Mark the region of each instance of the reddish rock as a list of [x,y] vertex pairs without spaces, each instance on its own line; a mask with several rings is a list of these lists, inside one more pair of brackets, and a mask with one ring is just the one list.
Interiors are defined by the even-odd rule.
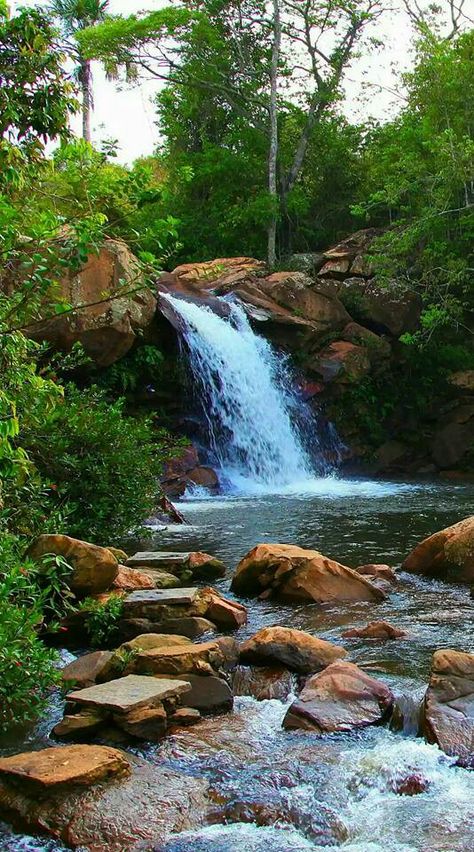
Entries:
[[346,651],[339,646],[313,636],[303,631],[282,627],[271,627],[262,629],[240,646],[240,663],[262,666],[269,665],[283,666],[300,673],[310,673],[319,671],[327,666],[335,660],[346,655]]
[[401,568],[412,573],[436,577],[448,581],[470,583],[474,582],[474,515],[434,534],[417,545],[405,560]]
[[427,791],[430,786],[430,781],[420,774],[422,773],[414,772],[394,779],[392,786],[393,791],[399,795],[410,796],[418,795]]
[[242,604],[225,598],[212,589],[206,589],[201,594],[201,599],[206,601],[207,607],[204,613],[205,617],[214,623],[221,629],[237,629],[247,623],[247,609]]
[[383,580],[393,585],[397,585],[398,579],[394,571],[390,566],[383,564],[365,564],[367,565],[358,566],[355,570],[363,576],[374,577],[372,578]]
[[71,745],[72,746],[56,747],[33,752],[27,752],[0,759],[0,779],[10,781],[17,780],[28,786],[32,785],[42,790],[65,785],[91,786],[107,779],[127,775],[130,771],[130,765],[125,755],[114,748],[99,746]]
[[251,696],[259,701],[264,700],[278,699],[285,702],[293,690],[295,675],[282,667],[249,667],[239,666],[234,673],[232,684],[234,695]]
[[344,340],[340,340],[332,343],[322,350],[311,363],[312,369],[319,373],[325,383],[336,381],[342,384],[350,384],[359,381],[370,372],[371,364],[369,354],[366,348]]
[[375,621],[368,623],[364,628],[352,628],[342,633],[343,638],[363,638],[389,640],[407,637],[407,632],[396,627],[384,621]]
[[422,719],[423,731],[428,741],[436,743],[447,755],[458,758],[459,765],[474,768],[474,654],[460,652],[448,649],[435,651],[432,661],[429,685],[425,697]]
[[212,490],[218,488],[219,482],[216,472],[210,467],[201,465],[192,469],[187,475],[187,481],[192,483],[195,485]]
[[79,342],[91,358],[102,367],[109,366],[127,353],[136,341],[138,335],[151,324],[156,310],[156,298],[147,287],[138,262],[125,243],[118,240],[105,240],[98,254],[91,253],[83,267],[75,274],[71,271],[59,284],[60,296],[76,310],[51,317],[47,304],[43,310],[44,322],[31,326],[27,333],[36,340],[44,340],[59,349],[70,350],[75,343]]
[[330,559],[316,551],[308,550],[291,545],[273,544],[262,544],[257,546],[242,559],[238,566],[232,582],[232,588],[236,593],[249,596],[257,596],[268,590],[281,597],[296,600],[313,600],[321,603],[352,600],[383,600],[385,595],[357,572]]
[[155,588],[155,584],[150,576],[146,574],[123,565],[119,565],[117,574],[113,583],[113,588],[128,591],[132,591],[138,589],[151,589]]
[[100,650],[79,657],[64,667],[61,673],[63,681],[74,684],[77,688],[84,688],[93,685],[99,679],[104,676],[107,680],[107,674],[111,667],[111,663],[113,656],[113,652]]
[[393,706],[393,696],[391,690],[383,683],[371,677],[354,664],[343,661],[337,661],[328,666],[325,670],[309,679],[299,697],[289,708],[283,722],[283,726],[288,729],[301,728],[321,734],[346,731],[382,722]]

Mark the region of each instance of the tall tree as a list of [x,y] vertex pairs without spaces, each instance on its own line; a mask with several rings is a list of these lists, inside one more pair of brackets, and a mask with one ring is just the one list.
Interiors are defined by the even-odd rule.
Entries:
[[93,82],[91,60],[84,56],[76,38],[77,32],[97,25],[106,19],[109,0],[52,0],[50,8],[54,15],[60,22],[65,40],[64,47],[77,64],[78,78],[82,93],[82,134],[84,139],[91,142],[91,118],[93,107]]

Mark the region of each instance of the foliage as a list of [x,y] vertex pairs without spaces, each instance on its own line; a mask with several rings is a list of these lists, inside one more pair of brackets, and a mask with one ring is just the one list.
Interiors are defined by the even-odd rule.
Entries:
[[123,610],[123,598],[118,595],[112,595],[107,601],[103,603],[91,598],[86,598],[81,605],[81,609],[86,613],[86,627],[90,641],[92,646],[101,648],[106,647],[113,646],[118,633],[118,624],[122,616]]
[[111,403],[102,391],[94,387],[81,391],[71,384],[67,389],[64,404],[56,407],[46,419],[42,430],[24,430],[23,445],[36,466],[54,487],[54,493],[59,503],[67,507],[69,533],[75,537],[89,539],[98,543],[120,537],[138,526],[153,512],[157,497],[157,481],[166,454],[160,433],[153,433],[151,419],[144,417],[131,418],[123,415],[123,399]]

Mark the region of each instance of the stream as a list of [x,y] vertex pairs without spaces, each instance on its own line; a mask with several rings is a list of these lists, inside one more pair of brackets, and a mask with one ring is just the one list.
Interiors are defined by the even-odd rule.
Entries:
[[[214,808],[209,824],[194,832],[175,836],[158,852],[298,852],[303,850],[340,849],[350,852],[462,852],[474,849],[474,773],[458,768],[437,748],[415,737],[414,714],[427,682],[432,651],[441,647],[474,651],[473,603],[467,587],[450,585],[399,573],[400,582],[385,602],[341,604],[337,606],[287,605],[272,601],[247,601],[250,622],[235,635],[240,641],[265,625],[279,624],[298,628],[347,646],[351,659],[388,683],[405,704],[407,720],[400,734],[378,726],[355,733],[320,736],[302,731],[284,732],[280,726],[288,704],[275,700],[258,702],[247,696],[237,697],[232,714],[205,719],[193,728],[180,730],[158,744],[138,746],[131,750],[157,763],[179,768],[184,774],[207,776]],[[472,513],[474,487],[429,482],[387,483],[329,478],[306,483],[295,493],[208,498],[196,493],[180,503],[189,525],[155,529],[147,549],[203,550],[221,557],[229,567],[228,576],[215,585],[228,594],[231,575],[239,559],[258,542],[275,541],[316,549],[352,567],[369,562],[383,562],[397,567],[416,542]],[[409,632],[409,638],[385,643],[378,640],[341,640],[341,633],[349,626],[359,626],[374,618],[387,620]],[[0,832],[0,848],[9,852],[57,852],[64,848],[50,840],[13,836],[6,826]],[[59,702],[52,702],[49,716],[23,740],[7,743],[4,750],[10,752],[45,744],[48,733],[61,711]],[[411,773],[425,781],[425,792],[412,796],[396,793],[396,784]]]

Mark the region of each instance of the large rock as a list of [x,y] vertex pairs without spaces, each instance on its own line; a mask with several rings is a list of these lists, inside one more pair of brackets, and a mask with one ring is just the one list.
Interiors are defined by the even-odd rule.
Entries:
[[277,626],[262,629],[240,646],[240,661],[245,664],[254,664],[258,666],[282,665],[293,671],[305,674],[319,671],[340,658],[346,656],[346,651],[341,647],[313,636],[303,631]]
[[136,658],[131,664],[133,671],[142,674],[159,674],[182,675],[185,681],[187,673],[204,674],[212,674],[214,670],[219,669],[225,660],[217,642],[195,644],[160,646],[139,652]]
[[259,544],[240,561],[232,582],[232,588],[236,593],[248,596],[256,596],[268,590],[279,596],[296,600],[311,600],[323,603],[337,601],[364,600],[381,600],[386,596],[366,579],[351,569],[322,555],[321,553],[291,545],[275,544]]
[[183,676],[190,685],[191,689],[186,695],[183,700],[187,707],[197,710],[203,715],[226,713],[232,709],[233,703],[233,694],[227,682],[223,678],[212,675],[205,676],[194,673],[187,673]]
[[32,752],[27,752],[0,759],[0,781],[18,781],[29,789],[46,790],[59,786],[74,785],[89,786],[113,777],[119,777],[130,773],[129,762],[123,753],[113,748],[98,746],[70,745],[72,746],[58,747]]
[[289,708],[283,722],[283,726],[288,729],[301,728],[321,734],[351,730],[382,722],[387,716],[393,704],[393,695],[386,685],[371,677],[354,664],[342,661],[337,661],[318,674],[309,679],[299,697]]
[[125,591],[131,591],[139,589],[151,589],[155,588],[155,583],[152,576],[140,571],[134,570],[123,565],[119,565],[118,572],[113,582],[113,588]]
[[429,685],[425,698],[423,714],[423,727],[425,735],[429,742],[437,743],[442,750],[450,756],[457,757],[460,765],[474,768],[474,654],[464,653],[452,650],[438,650],[433,655]]
[[69,702],[109,712],[125,714],[143,708],[152,707],[169,698],[175,698],[189,691],[190,687],[186,681],[174,680],[158,680],[149,677],[134,675],[129,675],[115,680],[70,693],[67,697]]
[[455,524],[438,532],[419,543],[404,561],[402,569],[412,573],[426,575],[453,582],[473,583],[474,579],[474,516],[471,516]]
[[320,352],[307,366],[320,375],[324,383],[335,382],[342,384],[352,384],[360,381],[371,371],[371,360],[367,348],[348,341],[340,340],[331,343]]
[[86,688],[96,683],[96,681],[102,677],[106,680],[112,669],[111,663],[113,659],[113,652],[99,650],[88,654],[84,655],[71,662],[62,669],[61,673],[63,681],[69,684],[73,684],[78,688]]
[[[12,775],[0,774],[0,813],[2,818],[12,822],[21,830],[31,834],[46,833],[69,848],[87,850],[91,852],[136,852],[141,848],[160,848],[174,834],[195,828],[204,822],[208,807],[206,780],[190,775],[184,775],[174,769],[151,763],[129,754],[130,776],[95,784],[91,787],[59,783],[40,795],[20,778],[16,781]],[[89,748],[104,751],[98,747],[80,745],[75,747],[85,760]],[[74,765],[67,762],[62,771],[74,772]],[[63,753],[65,762],[67,748],[46,750]],[[34,752],[35,757],[45,752]],[[122,761],[126,758],[119,753]]]
[[373,621],[368,623],[365,627],[357,628],[352,628],[342,633],[343,638],[362,638],[388,640],[392,640],[407,637],[407,632],[394,626],[387,622],[383,621]]
[[39,535],[29,549],[28,554],[32,559],[39,559],[48,553],[61,556],[72,566],[72,571],[68,581],[71,589],[78,595],[83,596],[99,593],[110,588],[117,576],[119,569],[119,565],[116,558],[110,550],[64,535]]
[[70,273],[60,283],[60,296],[76,310],[46,319],[42,323],[31,327],[29,334],[36,339],[45,340],[61,350],[70,350],[76,342],[81,343],[88,355],[101,366],[109,366],[128,352],[141,332],[151,324],[156,308],[156,299],[146,285],[137,260],[124,243],[117,240],[106,240],[98,254],[91,254],[83,267],[76,274]]
[[[199,589],[194,587],[183,589],[143,591],[137,591],[126,597],[124,603],[124,617],[126,621],[145,619],[160,626],[153,632],[169,632],[161,627],[164,623],[185,617],[195,617],[207,619],[214,625],[224,630],[237,628],[246,623],[247,617],[246,608],[234,601],[224,598],[212,588]],[[190,635],[185,631],[176,629],[172,631]]]
[[207,633],[215,633],[216,625],[207,619],[200,617],[184,616],[182,617],[170,618],[160,621],[151,620],[146,618],[130,618],[124,619],[120,622],[119,629],[120,635],[123,640],[128,641],[144,633],[155,633],[159,630],[160,633],[175,634],[184,636],[192,640],[197,638]]

